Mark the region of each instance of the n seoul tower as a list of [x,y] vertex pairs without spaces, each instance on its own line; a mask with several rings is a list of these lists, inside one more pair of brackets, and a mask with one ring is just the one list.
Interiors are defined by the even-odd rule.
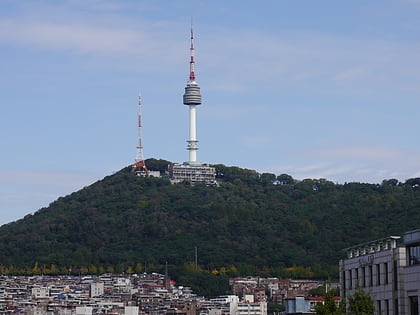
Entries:
[[216,178],[215,180],[216,172],[215,168],[197,161],[198,141],[196,135],[196,106],[201,104],[201,99],[200,88],[195,79],[194,42],[193,44],[194,37],[192,25],[191,27],[190,59],[190,70],[189,79],[185,88],[185,92],[183,96],[183,104],[189,106],[189,138],[187,141],[187,149],[189,152],[189,161],[181,164],[177,163],[171,163],[168,168],[170,178],[172,183],[179,183],[185,181],[189,182],[193,185],[196,183],[203,183],[206,185],[217,185]]
[[183,104],[189,106],[189,140],[187,140],[187,149],[189,152],[189,165],[199,164],[197,161],[197,156],[198,144],[196,133],[196,106],[201,104],[201,99],[200,88],[197,83],[195,77],[194,45],[194,38],[193,29],[191,25],[190,59],[190,70],[189,79],[185,88],[185,92],[183,96]]

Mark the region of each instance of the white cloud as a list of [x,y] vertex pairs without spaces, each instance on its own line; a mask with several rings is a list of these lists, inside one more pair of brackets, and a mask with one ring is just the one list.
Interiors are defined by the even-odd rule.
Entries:
[[338,147],[322,150],[319,155],[325,156],[329,158],[341,158],[349,160],[374,161],[383,160],[391,160],[402,159],[404,158],[403,153],[394,149],[387,148],[374,146],[352,145],[348,145],[350,146]]
[[[244,29],[209,28],[203,27],[198,35],[198,74],[205,71],[207,76],[215,78],[208,86],[213,90],[242,92],[261,83],[270,85],[309,84],[328,86],[351,81],[350,87],[369,88],[374,87],[410,89],[419,90],[420,76],[417,70],[420,66],[420,47],[417,43],[384,41],[373,39],[344,38],[328,34],[285,32],[273,33]],[[0,20],[0,41],[6,41],[47,50],[51,49],[69,51],[79,54],[89,54],[95,56],[128,56],[144,59],[144,63],[157,69],[182,62],[188,53],[186,36],[179,35],[180,25],[164,21],[146,22],[142,16],[138,21],[131,19],[126,23],[118,13],[118,5],[112,2],[105,6],[110,10],[115,10],[110,20],[102,19],[92,13],[73,18],[71,11],[62,17],[59,23],[53,17],[43,16],[32,16],[12,18]],[[93,2],[92,7],[98,6],[99,2]],[[76,0],[75,5],[80,6],[80,2]],[[126,62],[133,62],[130,57]]]
[[11,185],[34,186],[45,185],[60,189],[65,189],[77,186],[82,187],[85,185],[90,184],[97,177],[93,174],[86,173],[64,172],[44,171],[22,170],[0,170],[0,185]]
[[367,73],[365,69],[361,67],[354,67],[356,68],[349,69],[335,75],[335,76],[333,79],[333,80],[338,81],[345,81],[359,79],[365,76],[366,76]]
[[[6,41],[28,45],[33,45],[44,50],[53,49],[71,50],[77,53],[85,53],[98,55],[127,54],[136,54],[149,55],[154,51],[160,50],[161,41],[151,38],[151,34],[145,31],[139,30],[101,26],[87,24],[65,23],[57,23],[36,21],[28,22],[21,20],[0,20],[0,38]],[[166,43],[170,47],[174,42],[170,41]]]
[[70,0],[68,4],[70,8],[71,7],[74,7],[78,9],[87,9],[97,11],[104,11],[113,12],[129,8],[133,8],[133,6],[123,2],[118,2],[102,0],[92,0],[88,1],[80,0]]
[[309,149],[305,151],[296,151],[286,156],[280,157],[285,161],[292,161],[269,169],[276,174],[283,173],[287,173],[298,179],[311,178],[325,178],[334,182],[344,183],[345,182],[360,182],[381,183],[383,179],[396,178],[403,181],[409,178],[419,177],[420,173],[420,162],[417,157],[420,156],[420,151],[405,150],[388,147],[382,147],[375,145],[368,146],[351,144],[345,145],[342,144],[335,146],[331,144]]
[[[238,83],[253,82],[246,88],[255,88],[255,83],[266,83],[274,85],[288,85],[294,82],[301,84],[306,82],[331,88],[339,84],[351,82],[346,88],[358,87],[366,89],[379,87],[395,89],[410,89],[419,90],[420,76],[416,69],[420,67],[420,61],[417,57],[420,53],[420,46],[415,42],[388,41],[373,39],[364,39],[340,37],[329,34],[294,33],[264,34],[256,32],[244,32],[240,30],[224,30],[223,38],[210,36],[204,47],[206,64],[211,64],[215,72],[223,69],[223,77],[225,81]],[[223,58],[220,57],[219,47],[223,47]]]

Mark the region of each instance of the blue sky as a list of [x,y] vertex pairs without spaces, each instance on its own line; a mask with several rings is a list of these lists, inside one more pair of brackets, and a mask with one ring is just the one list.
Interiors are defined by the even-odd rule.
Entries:
[[418,126],[420,91],[420,0],[342,1],[168,1],[66,1],[0,0],[0,138],[1,142],[0,187],[0,224],[15,220],[128,165],[134,161],[137,141],[137,97],[140,91],[143,101],[143,143],[145,156],[180,162],[187,160],[188,108],[182,104],[182,96],[188,76],[189,28],[193,16],[196,39],[196,76],[202,91],[203,103],[197,110],[198,160],[210,163],[220,163],[279,174],[286,173],[297,179],[324,178],[338,183],[351,182],[380,183],[383,179],[396,178],[402,181],[420,175],[420,155]]

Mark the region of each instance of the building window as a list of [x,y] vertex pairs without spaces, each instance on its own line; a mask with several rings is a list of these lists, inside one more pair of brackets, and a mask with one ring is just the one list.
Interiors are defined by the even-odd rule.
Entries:
[[352,289],[352,270],[350,270],[352,269],[348,270],[348,279],[349,279],[348,283],[349,289]]
[[419,315],[418,304],[418,297],[416,296],[411,296],[410,298],[409,296],[410,311],[410,315]]
[[356,286],[359,286],[360,285],[359,278],[359,268],[357,268],[355,269],[356,277]]
[[362,287],[366,287],[366,277],[365,279],[366,273],[366,268],[364,267],[362,267],[361,272],[362,272],[361,277],[362,275]]
[[385,306],[384,304],[385,310],[385,315],[390,315],[389,312],[389,300],[385,300],[384,303],[385,301]]
[[385,284],[388,284],[389,283],[388,274],[388,264],[386,261],[384,264],[384,272]]
[[377,264],[376,267],[376,285],[378,285],[378,287],[381,283],[380,278],[381,280],[380,268],[380,264]]
[[378,315],[382,315],[381,300],[377,300],[377,313]]
[[394,261],[393,266],[393,278],[394,286],[394,290],[398,290],[398,276],[397,261]]
[[409,265],[415,265],[420,264],[420,245],[418,244],[416,245],[410,246],[408,247]]
[[395,315],[399,315],[399,312],[398,299],[395,299],[394,304],[394,313]]
[[345,276],[345,271],[342,271],[342,275],[343,283],[342,285],[343,289],[343,294],[345,297],[346,286],[347,284]]
[[369,286],[373,286],[373,270],[372,265],[370,265],[368,271],[369,269]]

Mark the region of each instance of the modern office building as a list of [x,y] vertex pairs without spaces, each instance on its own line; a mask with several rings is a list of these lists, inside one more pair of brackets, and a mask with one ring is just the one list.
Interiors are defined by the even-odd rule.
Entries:
[[372,297],[375,302],[375,314],[388,315],[419,315],[420,277],[420,229],[405,233],[401,243],[401,237],[397,236],[390,236],[385,238],[354,246],[344,249],[347,253],[347,258],[340,261],[339,265],[340,273],[341,297],[347,300],[355,291],[356,287],[360,287]]

